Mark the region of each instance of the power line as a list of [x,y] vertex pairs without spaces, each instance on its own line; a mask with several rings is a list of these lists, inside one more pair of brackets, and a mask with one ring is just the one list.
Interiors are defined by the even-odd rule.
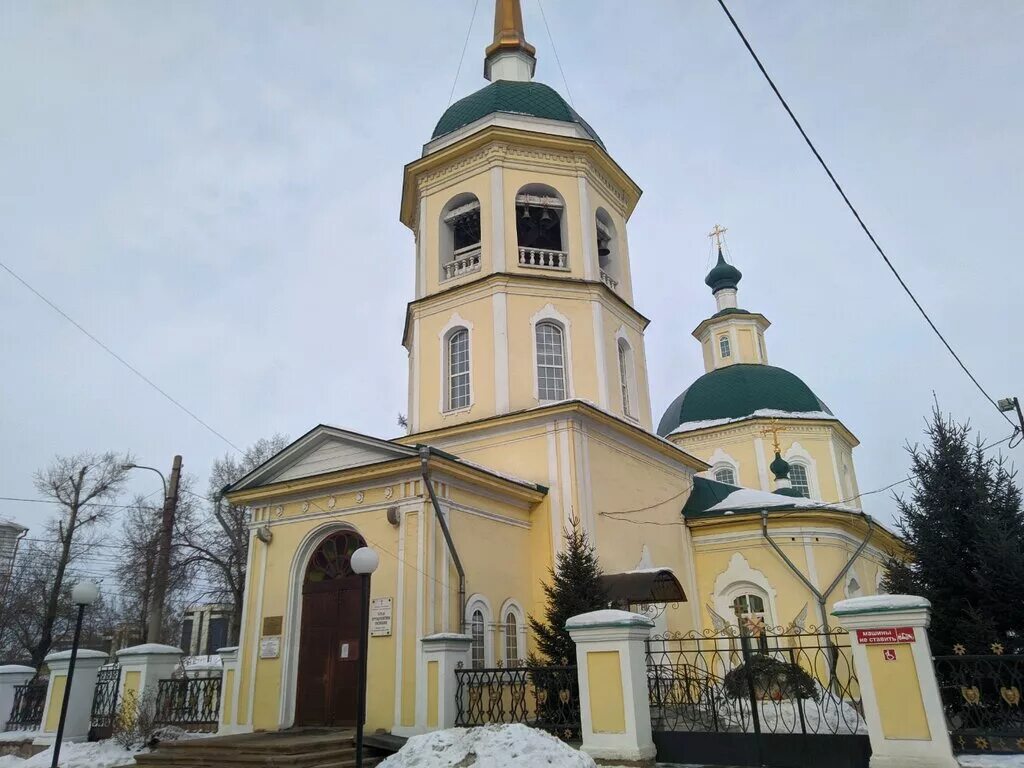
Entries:
[[978,389],[1007,422],[1013,425],[1013,421],[1000,410],[997,403],[987,392],[942,334],[904,280],[863,220],[831,170],[815,146],[776,85],[770,76],[723,0],[717,0],[723,10],[762,74],[812,152],[862,229],[878,253],[930,327],[962,369]]
[[537,1],[553,53],[562,78],[565,89],[571,105],[575,106],[567,80],[556,48],[541,0]]
[[227,444],[237,452],[243,453],[238,447],[210,425],[169,394],[71,317],[52,301],[31,285],[0,260],[0,266],[21,284],[124,366],[152,388],[206,429]]
[[467,32],[459,62],[453,82],[449,98],[448,106],[451,105],[458,80],[461,70],[475,20],[478,6],[480,0],[475,0],[469,27]]

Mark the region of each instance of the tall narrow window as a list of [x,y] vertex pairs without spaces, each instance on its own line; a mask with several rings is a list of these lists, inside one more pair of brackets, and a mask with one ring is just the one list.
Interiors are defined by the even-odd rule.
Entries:
[[461,328],[454,331],[449,335],[447,345],[448,410],[455,410],[468,407],[470,403],[470,370],[469,347],[469,334],[467,329]]
[[721,358],[727,358],[731,356],[731,346],[730,341],[728,336],[723,335],[719,338]]
[[808,477],[806,468],[803,464],[795,463],[790,463],[789,477],[792,487],[800,492],[801,495],[808,498],[810,497],[810,490]]
[[537,375],[538,379],[538,398],[542,401],[562,400],[566,398],[565,375],[565,363],[563,329],[557,324],[550,321],[536,324]]
[[473,668],[483,668],[485,665],[485,625],[482,611],[478,609],[474,611],[471,617],[471,664]]
[[623,411],[626,416],[633,416],[634,400],[632,389],[632,377],[633,373],[632,352],[628,343],[623,339],[618,340],[618,356],[621,392]]
[[515,666],[519,658],[518,639],[518,629],[516,615],[511,611],[507,613],[505,620],[505,656],[506,666]]

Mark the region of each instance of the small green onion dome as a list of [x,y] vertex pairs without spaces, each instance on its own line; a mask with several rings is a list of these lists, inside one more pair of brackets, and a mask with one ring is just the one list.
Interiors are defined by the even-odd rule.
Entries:
[[603,148],[603,143],[591,126],[552,88],[539,82],[498,80],[451,105],[441,117],[432,134],[432,139],[442,137],[493,113],[504,113],[528,116],[578,124],[587,135]]
[[721,248],[718,249],[718,261],[705,278],[705,283],[711,288],[713,293],[717,293],[719,290],[728,289],[736,289],[742,277],[740,270],[726,262],[722,253]]
[[774,475],[777,480],[788,479],[788,475],[790,468],[790,464],[783,459],[778,451],[776,451],[774,459],[769,466]]

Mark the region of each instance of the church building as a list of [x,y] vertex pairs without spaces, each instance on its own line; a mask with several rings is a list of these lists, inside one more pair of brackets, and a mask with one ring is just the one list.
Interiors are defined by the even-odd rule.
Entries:
[[[441,632],[470,635],[473,666],[518,665],[533,649],[526,618],[544,612],[544,583],[570,525],[580,525],[591,540],[618,604],[654,616],[657,632],[699,631],[739,620],[781,626],[821,625],[835,600],[877,592],[887,556],[900,542],[861,511],[853,461],[856,437],[796,375],[768,364],[765,316],[738,307],[739,270],[720,257],[706,279],[718,306],[693,332],[704,351],[705,372],[653,423],[644,335],[650,321],[634,303],[628,226],[642,191],[608,151],[597,132],[554,89],[533,80],[536,49],[525,40],[519,0],[496,0],[493,43],[485,50],[484,75],[491,83],[446,109],[418,157],[404,167],[400,219],[414,235],[415,292],[407,307],[403,343],[408,353],[408,434],[390,440],[320,424],[226,490],[229,500],[252,510],[249,559],[237,663],[223,680],[225,730],[239,732],[355,722],[358,663],[365,652],[369,669],[367,728],[405,736],[437,728],[437,712],[426,692],[438,682],[422,651],[421,639]],[[368,647],[360,648],[360,584],[348,557],[364,544],[380,553],[380,566],[371,579],[373,625]]]

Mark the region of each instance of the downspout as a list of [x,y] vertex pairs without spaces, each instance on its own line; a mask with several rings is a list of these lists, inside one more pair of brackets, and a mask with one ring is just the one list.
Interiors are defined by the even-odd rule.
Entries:
[[459,626],[463,630],[465,626],[466,593],[465,580],[465,572],[449,530],[446,519],[441,509],[430,479],[428,465],[430,450],[428,446],[421,446],[419,449],[421,469],[421,475],[447,546],[448,551],[451,556],[458,574],[459,583],[458,590],[458,601],[460,613]]

